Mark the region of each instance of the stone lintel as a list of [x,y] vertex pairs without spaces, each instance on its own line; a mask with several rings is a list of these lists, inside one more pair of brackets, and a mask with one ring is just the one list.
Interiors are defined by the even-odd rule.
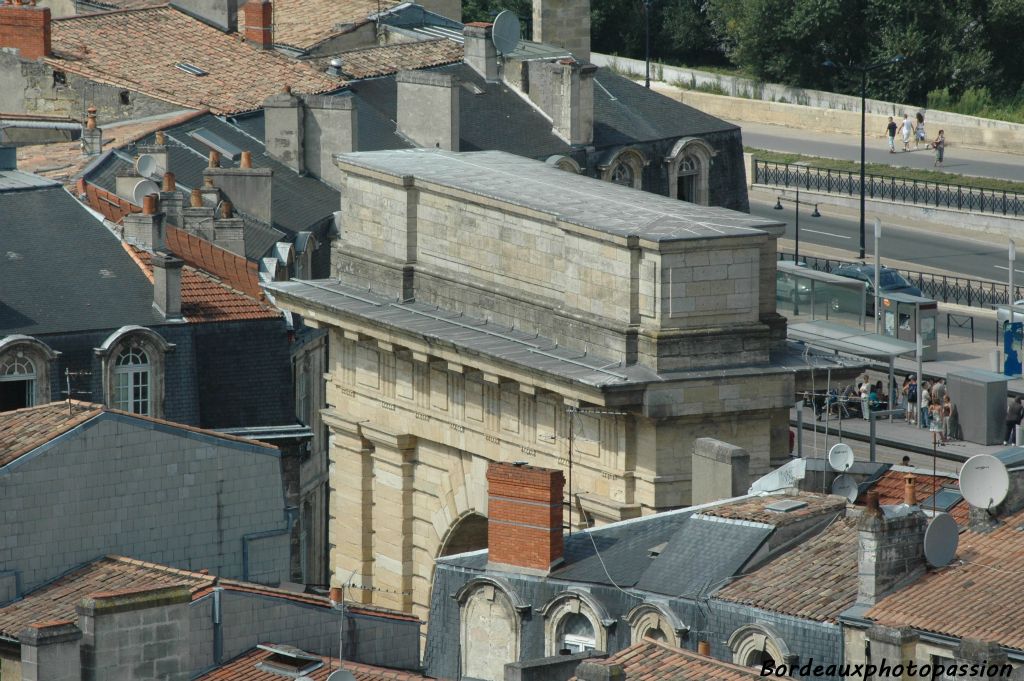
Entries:
[[367,422],[359,423],[359,430],[365,438],[376,445],[379,444],[390,449],[400,451],[410,451],[415,449],[417,439],[415,435],[407,434],[393,434],[379,428]]

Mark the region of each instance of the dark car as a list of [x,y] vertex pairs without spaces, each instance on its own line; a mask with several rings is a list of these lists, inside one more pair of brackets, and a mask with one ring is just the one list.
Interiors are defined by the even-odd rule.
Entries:
[[[837,275],[852,278],[865,282],[866,286],[866,312],[869,316],[874,314],[874,283],[875,269],[873,265],[861,264],[853,264],[840,267],[831,272]],[[896,270],[882,266],[879,272],[879,286],[881,294],[901,293],[916,296],[922,296],[919,288],[911,284]]]

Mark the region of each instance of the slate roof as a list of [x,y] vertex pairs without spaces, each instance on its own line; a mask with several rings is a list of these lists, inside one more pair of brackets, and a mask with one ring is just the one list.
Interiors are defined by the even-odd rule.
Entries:
[[[282,675],[257,669],[256,664],[270,657],[272,652],[255,648],[231,661],[197,678],[196,681],[281,681]],[[340,664],[347,670],[351,672],[357,681],[415,681],[428,678],[418,673],[390,669],[348,661],[344,661]],[[325,681],[331,673],[338,670],[338,658],[322,657],[323,666],[316,670],[306,674],[315,681]]]
[[[322,93],[338,89],[342,82],[270,50],[261,50],[171,7],[161,6],[54,19],[51,24],[53,56],[44,59],[51,66],[105,84],[129,89],[163,101],[190,108],[208,109],[216,113],[233,113],[258,109],[267,97],[280,91],[288,83],[298,93]],[[192,64],[208,73],[203,76],[194,76],[176,67],[181,62]],[[154,45],[154,40],[161,36],[168,38]]]
[[[669,646],[663,643],[646,639],[632,645],[605,659],[592,659],[587,661],[588,665],[599,665],[603,666],[622,665],[626,681],[744,681],[761,678],[756,670],[724,662],[686,650]],[[573,676],[571,681],[579,681],[578,677]]]
[[1024,651],[1024,613],[1020,606],[1024,599],[1024,581],[1018,577],[1024,572],[1024,510],[1003,519],[995,530],[983,534],[971,531],[961,532],[956,559],[946,568],[932,570],[912,584],[883,599],[867,611],[865,617],[887,626],[906,626],[957,638],[969,638],[995,642],[1002,646]]
[[[400,70],[416,70],[463,61],[464,49],[462,45],[446,38],[399,43],[385,46],[346,51],[336,56],[342,60],[342,71],[348,77],[356,79],[384,76],[396,73]],[[325,57],[311,61],[323,70],[327,68],[334,57]]]
[[166,425],[176,429],[198,433],[229,442],[276,450],[273,445],[212,430],[187,425],[153,417],[127,413],[100,404],[71,400],[67,400],[0,413],[0,466],[4,466],[61,435],[88,421],[105,413],[114,414],[152,423]]
[[[259,302],[224,283],[216,280],[212,275],[185,264],[182,269],[181,280],[181,310],[183,318],[189,322],[195,323],[244,319],[265,319],[281,317],[281,313],[268,305]],[[143,269],[149,281],[153,281],[151,253],[127,244],[122,245],[135,258]]]
[[131,324],[147,326],[165,321],[153,307],[153,288],[143,272],[114,235],[82,205],[57,184],[51,186],[29,191],[0,191],[0,238],[5,256],[0,272],[0,335],[19,333],[30,335],[100,329],[114,329]]
[[818,621],[836,622],[841,613],[856,601],[858,589],[858,535],[855,518],[843,518],[836,521],[820,534],[759,569],[732,582],[714,594],[717,599],[739,603],[765,610]]
[[344,163],[398,177],[414,176],[417,183],[432,183],[503,201],[545,213],[562,221],[621,238],[632,236],[655,242],[761,235],[764,228],[783,224],[725,208],[697,205],[580,175],[567,173],[553,166],[500,151],[484,151],[472,154],[462,154],[435,149],[412,149],[402,151],[353,153],[338,156]]
[[369,22],[369,16],[380,11],[385,11],[399,4],[393,0],[308,0],[275,0],[273,8],[274,16],[274,27],[273,40],[275,44],[307,50],[332,37],[352,30]]
[[[272,208],[275,225],[266,225],[246,216],[245,233],[246,257],[254,260],[264,256],[278,240],[293,240],[298,232],[308,230],[338,210],[340,203],[339,192],[312,176],[299,174],[266,154],[263,143],[262,128],[263,114],[243,118],[252,128],[254,117],[258,122],[260,134],[209,114],[198,116],[179,125],[164,128],[167,141],[168,169],[175,174],[178,188],[186,192],[203,184],[202,170],[207,167],[210,148],[188,134],[201,128],[213,133],[241,150],[251,150],[253,168],[270,168],[273,172]],[[131,169],[132,160],[138,152],[138,146],[155,144],[155,132],[119,150],[119,154],[111,154],[85,174],[85,179],[110,192],[116,191],[116,174]],[[238,168],[239,159],[231,160],[222,154],[221,167]]]
[[[879,493],[879,503],[883,505],[898,505],[904,502],[905,477],[909,472],[902,468],[887,470],[870,489]],[[959,489],[959,480],[955,476],[941,475],[934,476],[924,471],[914,470],[916,495],[920,505],[937,491],[945,487]],[[961,528],[968,524],[969,505],[965,500],[961,499],[948,512]],[[857,502],[863,506],[864,500],[864,494]],[[923,505],[926,510],[930,510],[931,506]]]
[[33,623],[56,620],[78,622],[76,606],[81,599],[95,593],[106,593],[130,590],[136,591],[171,586],[188,586],[194,594],[216,583],[216,577],[118,556],[107,556],[67,573],[50,583],[31,592],[21,599],[0,607],[0,637],[16,640],[21,629]]

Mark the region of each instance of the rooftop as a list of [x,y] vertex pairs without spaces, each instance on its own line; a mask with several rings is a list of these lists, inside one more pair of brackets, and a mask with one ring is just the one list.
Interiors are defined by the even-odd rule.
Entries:
[[459,62],[463,60],[464,50],[462,45],[446,38],[400,43],[377,47],[347,51],[334,57],[324,57],[312,61],[325,70],[333,58],[340,58],[342,63],[341,70],[347,76],[354,79],[359,79],[383,76],[396,73],[401,70],[415,70]]
[[7,465],[57,437],[92,419],[107,413],[118,415],[152,423],[167,425],[177,429],[198,433],[222,440],[258,447],[277,449],[271,445],[215,431],[136,414],[130,414],[98,404],[73,400],[68,400],[10,411],[0,412],[0,467]]
[[[626,681],[743,681],[760,678],[757,670],[724,662],[686,650],[672,647],[666,644],[651,640],[643,640],[632,645],[605,659],[591,659],[586,662],[590,665],[622,665]],[[578,681],[578,677],[573,677],[573,681]]]
[[762,234],[763,228],[780,226],[781,223],[722,208],[697,205],[587,177],[572,174],[534,160],[499,151],[482,151],[471,154],[449,152],[435,149],[410,149],[385,152],[370,152],[338,155],[339,162],[397,177],[414,176],[417,183],[432,183],[503,201],[549,214],[563,221],[621,238],[634,236],[652,242],[751,236]]
[[[940,512],[947,511],[962,528],[968,523],[969,505],[959,493],[959,481],[957,477],[943,474],[933,475],[919,469],[910,469],[899,466],[886,471],[869,489],[879,493],[879,504],[884,505],[897,505],[905,503],[905,478],[908,473],[913,474],[915,479],[916,498],[923,510],[931,511],[932,506],[930,500],[935,493],[944,489],[950,490],[949,501],[953,505],[943,508],[944,499],[938,498],[936,510]],[[857,502],[863,503],[864,495]]]
[[[290,59],[271,50],[261,50],[168,6],[121,10],[52,20],[51,28],[53,56],[45,59],[51,66],[104,84],[130,89],[160,100],[185,107],[210,110],[221,115],[260,109],[264,100],[288,84],[299,94],[323,93],[337,89],[344,83],[316,71],[308,65]],[[206,75],[192,75],[176,66],[183,63],[194,65]],[[153,42],[161,36],[174,39]]]
[[371,15],[391,8],[400,3],[393,0],[312,0],[274,0],[274,43],[304,50],[310,49],[334,36],[348,32],[369,22]]
[[718,599],[740,603],[761,609],[819,621],[835,622],[842,612],[855,602],[858,590],[858,566],[857,561],[858,535],[855,518],[843,518],[836,521],[820,534],[766,565],[730,583],[716,593]]
[[[257,664],[271,658],[272,652],[256,648],[197,678],[196,681],[282,681],[283,675],[256,668]],[[351,672],[357,681],[417,681],[428,678],[417,673],[395,670],[347,661],[340,663],[343,668]],[[337,658],[320,657],[323,666],[304,674],[316,681],[326,681],[329,675],[340,667]],[[265,644],[268,648],[273,644]]]
[[883,599],[864,615],[882,625],[905,626],[958,638],[970,638],[995,642],[1005,647],[1024,651],[1024,614],[1018,605],[1024,597],[1024,582],[1016,577],[1024,572],[1024,510],[1004,519],[995,530],[984,534],[971,531],[961,533],[956,559],[947,567],[930,571],[916,582]]
[[[829,514],[841,513],[847,504],[844,499],[829,495],[800,494],[792,496],[765,496],[749,497],[743,500],[710,508],[702,512],[703,515],[768,524],[778,527],[801,521],[813,516]],[[793,508],[782,509],[789,506]]]

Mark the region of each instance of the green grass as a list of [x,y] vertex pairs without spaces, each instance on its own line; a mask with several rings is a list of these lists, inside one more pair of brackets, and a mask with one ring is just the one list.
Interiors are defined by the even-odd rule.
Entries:
[[[874,163],[866,163],[865,172],[869,174],[886,176],[932,183],[942,183],[1002,191],[1024,193],[1024,183],[994,178],[968,176],[932,170],[918,169]],[[772,162],[793,164],[800,163],[817,168],[854,172],[859,172],[860,166],[859,162],[817,157],[791,153],[769,151],[745,146],[745,151],[754,155],[756,159]],[[931,155],[930,151],[919,152]]]

